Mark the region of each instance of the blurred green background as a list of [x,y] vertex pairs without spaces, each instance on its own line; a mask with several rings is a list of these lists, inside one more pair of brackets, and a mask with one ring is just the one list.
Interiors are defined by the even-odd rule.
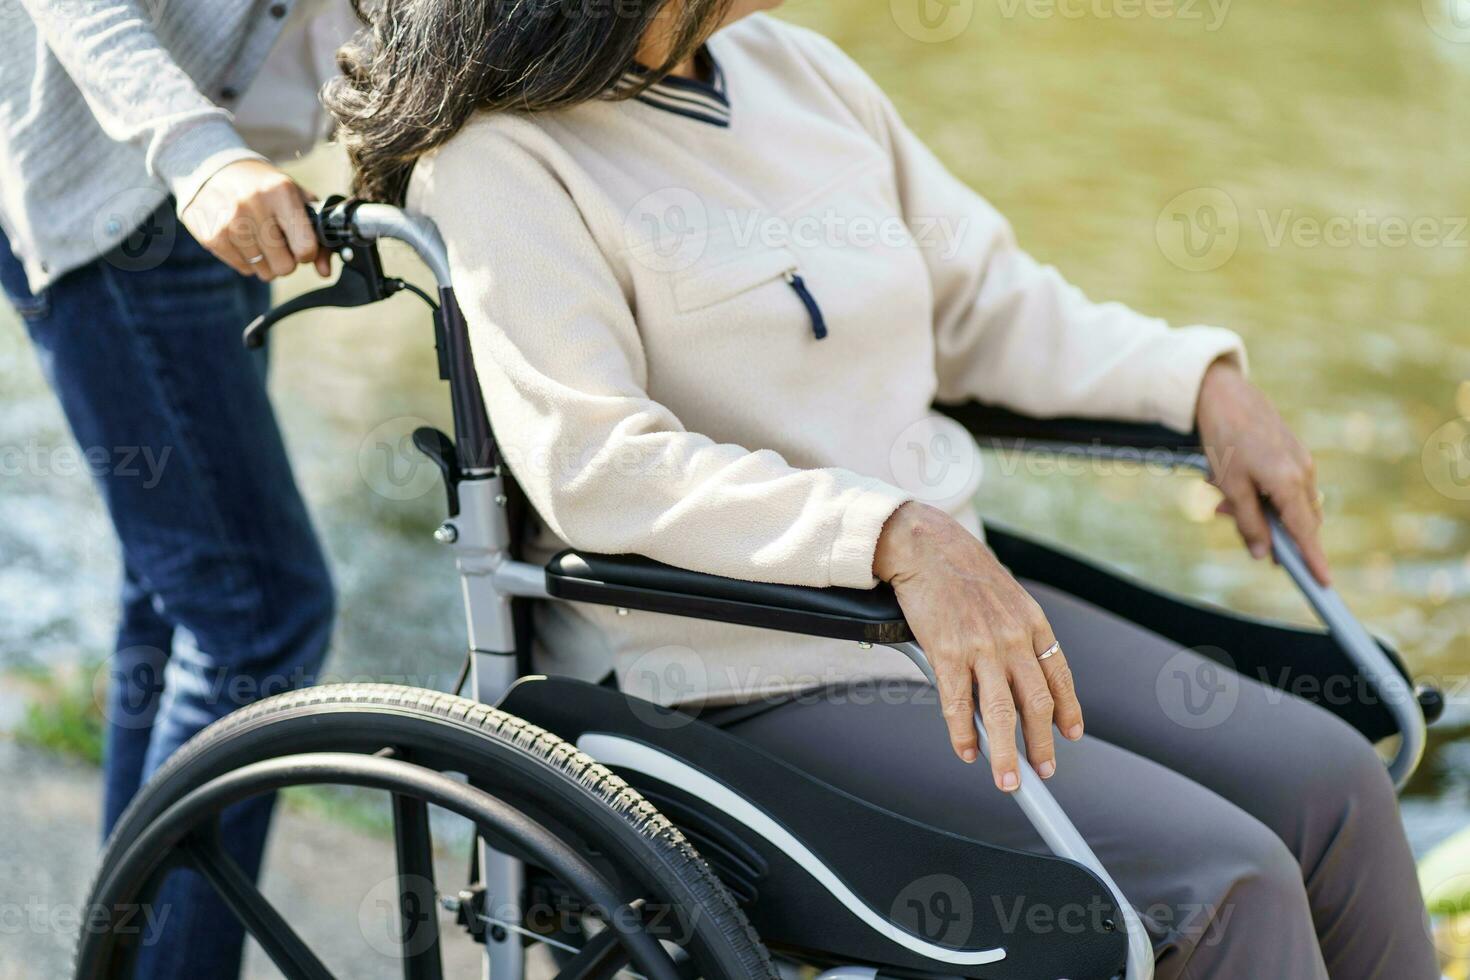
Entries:
[[[1118,0],[794,0],[780,14],[828,34],[870,71],[941,158],[1010,217],[1023,244],[1097,298],[1117,299],[1176,321],[1227,324],[1247,338],[1255,376],[1316,454],[1328,500],[1327,543],[1342,593],[1370,626],[1398,643],[1417,673],[1435,676],[1450,694],[1450,712],[1404,805],[1412,839],[1420,852],[1464,826],[1470,794],[1470,426],[1470,332],[1464,324],[1470,256],[1470,32],[1440,0],[1280,0],[1272,3]],[[458,664],[462,633],[453,565],[428,539],[443,506],[431,466],[398,451],[418,417],[445,424],[444,393],[436,379],[428,321],[408,297],[366,311],[302,317],[277,334],[272,385],[301,479],[334,560],[343,609],[330,671],[336,679],[367,676],[447,687]],[[107,524],[87,478],[54,462],[70,438],[19,326],[6,310],[0,317],[0,446],[41,448],[54,461],[40,467],[8,465],[0,478],[0,667],[6,668],[0,726],[24,725],[27,705],[63,686],[85,691],[109,645],[118,565]],[[1309,619],[1283,574],[1247,560],[1226,521],[1211,519],[1214,492],[1188,477],[1001,476],[992,465],[979,502],[983,514],[1029,529],[1176,590],[1284,619]],[[326,150],[296,169],[322,196],[345,186],[342,161]],[[314,284],[300,274],[282,287],[288,293]]]

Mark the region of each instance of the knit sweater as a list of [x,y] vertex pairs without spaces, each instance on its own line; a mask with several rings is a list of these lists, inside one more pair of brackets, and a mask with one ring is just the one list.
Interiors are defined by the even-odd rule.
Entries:
[[[306,148],[326,134],[326,119],[316,95],[331,67],[330,51],[347,38],[355,23],[345,2],[323,0],[0,0],[0,225],[25,267],[31,290],[38,293],[57,278],[111,250],[171,194],[181,210],[209,177],[231,162],[283,155],[281,147]],[[282,34],[295,26],[301,36],[269,75],[269,91],[259,92],[259,75]],[[231,116],[247,92],[253,98],[261,140]],[[330,23],[304,23],[319,16]]]
[[[815,586],[873,587],[874,548],[886,518],[906,499],[927,499],[979,531],[969,500],[979,472],[974,442],[933,420],[932,402],[979,399],[1035,415],[1082,415],[1156,422],[1187,431],[1204,371],[1219,356],[1244,357],[1236,335],[1208,325],[1176,329],[1119,305],[1095,303],[1019,248],[1007,223],[990,204],[955,178],[903,124],[887,98],[851,60],[821,36],[757,14],[722,30],[709,41],[712,81],[669,79],[635,100],[597,101],[554,112],[481,114],[415,169],[409,205],[430,215],[443,233],[489,411],[507,460],[540,517],[532,535],[531,558],[568,544],[593,552],[641,554],[676,566],[743,579]],[[538,622],[540,668],[594,679],[615,668],[625,690],[664,702],[742,700],[853,677],[912,676],[903,656],[847,643],[602,607],[548,603]]]

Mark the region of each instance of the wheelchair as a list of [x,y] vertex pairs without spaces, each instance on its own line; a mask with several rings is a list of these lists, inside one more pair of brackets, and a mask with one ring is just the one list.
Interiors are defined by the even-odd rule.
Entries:
[[[108,916],[82,932],[73,964],[77,980],[131,976],[139,930],[125,927],[174,868],[189,867],[208,880],[283,975],[294,980],[325,980],[330,970],[220,846],[217,821],[222,808],[259,794],[302,785],[366,786],[390,796],[403,976],[409,980],[442,978],[440,902],[484,949],[484,970],[491,980],[522,980],[531,944],[550,945],[562,980],[637,976],[653,980],[837,977],[1148,980],[1153,954],[1135,911],[1036,774],[1023,764],[1015,799],[1052,853],[1027,853],[940,831],[848,796],[698,718],[598,685],[529,673],[529,603],[572,600],[887,646],[934,678],[891,590],[820,589],[747,582],[687,571],[641,558],[563,551],[543,567],[518,559],[517,534],[527,505],[496,449],[441,239],[429,220],[394,207],[333,198],[311,215],[321,241],[343,264],[337,283],[285,302],[247,327],[244,342],[255,347],[281,318],[315,306],[357,307],[411,290],[432,307],[439,369],[451,397],[454,436],[422,427],[412,441],[442,472],[448,515],[434,536],[456,556],[468,625],[467,696],[384,684],[342,684],[290,692],[246,707],[202,731],[158,772],[126,811],[106,845],[86,906]],[[1320,631],[1265,622],[1172,597],[1003,528],[987,525],[988,543],[1012,570],[1111,611],[1246,676],[1313,698],[1373,741],[1393,745],[1390,773],[1400,789],[1413,772],[1444,699],[1432,686],[1415,687],[1398,653],[1366,632],[1333,591],[1317,584],[1273,515],[1274,554],[1323,622]],[[1070,419],[1038,420],[973,403],[938,407],[989,446],[1147,461],[1209,472],[1198,438],[1149,425]],[[467,818],[476,830],[470,887],[452,899],[435,886],[429,806]],[[437,296],[385,274],[377,246],[384,238],[408,243],[437,282]],[[1074,929],[1056,930],[1036,917],[989,914],[1016,907],[1096,910]]]

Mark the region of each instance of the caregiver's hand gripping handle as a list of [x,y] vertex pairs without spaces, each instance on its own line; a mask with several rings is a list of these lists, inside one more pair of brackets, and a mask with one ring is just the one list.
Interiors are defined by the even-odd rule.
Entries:
[[212,175],[181,213],[181,220],[199,242],[238,273],[268,282],[292,272],[299,264],[312,263],[321,277],[330,275],[330,255],[321,248],[304,206],[315,197],[300,187],[287,175],[267,162],[252,159],[233,162]]
[[1083,719],[1066,659],[1042,610],[982,541],[941,510],[913,501],[900,506],[886,522],[875,550],[874,573],[893,587],[906,618],[935,672],[941,708],[954,751],[966,762],[974,762],[980,752],[974,720],[977,703],[989,738],[991,765],[996,786],[1009,793],[1019,786],[1016,728],[1019,721],[1030,763],[1044,779],[1056,772],[1052,725],[1073,741],[1083,736]]

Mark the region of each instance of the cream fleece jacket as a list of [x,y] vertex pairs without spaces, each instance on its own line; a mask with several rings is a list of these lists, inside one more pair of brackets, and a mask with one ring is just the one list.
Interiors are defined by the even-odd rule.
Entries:
[[[642,554],[677,566],[744,579],[819,586],[872,587],[873,550],[887,516],[915,497],[944,506],[979,533],[969,502],[979,473],[973,441],[932,420],[931,403],[976,398],[1032,414],[1116,417],[1189,429],[1202,372],[1218,356],[1244,357],[1238,337],[1214,326],[1175,329],[1116,304],[1097,304],[1018,248],[1008,225],[989,203],[961,183],[909,132],[877,86],[827,39],[759,14],[717,33],[708,45],[717,78],[711,85],[669,79],[638,100],[595,102],[547,114],[482,114],[416,168],[408,203],[431,217],[443,232],[490,414],[506,457],[541,518],[529,558],[569,544],[594,552]],[[851,644],[604,608],[549,603],[538,622],[540,669],[595,679],[616,668],[623,689],[667,703],[744,699],[857,676],[912,676],[901,655]]]

